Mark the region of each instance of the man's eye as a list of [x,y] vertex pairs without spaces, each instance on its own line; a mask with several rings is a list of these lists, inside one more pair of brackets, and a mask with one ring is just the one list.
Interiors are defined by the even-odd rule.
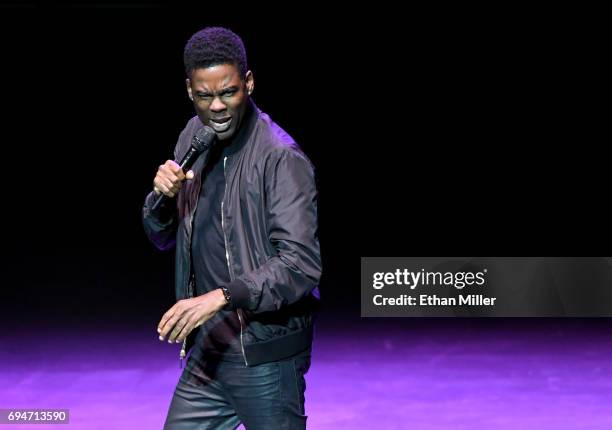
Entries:
[[213,97],[211,95],[201,94],[199,94],[198,97],[199,98],[203,100],[209,100]]
[[221,95],[224,97],[230,97],[236,94],[236,91],[235,90],[232,90],[230,91],[225,92]]

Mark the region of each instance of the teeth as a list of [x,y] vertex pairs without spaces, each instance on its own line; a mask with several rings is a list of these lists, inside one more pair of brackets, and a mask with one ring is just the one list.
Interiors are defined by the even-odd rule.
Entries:
[[223,123],[218,123],[214,121],[211,120],[210,123],[211,127],[217,132],[222,132],[227,130],[231,124],[232,120],[233,119],[229,119],[229,120]]

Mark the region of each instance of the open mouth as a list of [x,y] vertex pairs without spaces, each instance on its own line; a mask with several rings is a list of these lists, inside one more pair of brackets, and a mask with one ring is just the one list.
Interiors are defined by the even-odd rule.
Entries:
[[215,119],[211,119],[210,122],[210,126],[217,132],[223,132],[228,130],[231,125],[232,121],[232,117],[226,117],[228,118]]

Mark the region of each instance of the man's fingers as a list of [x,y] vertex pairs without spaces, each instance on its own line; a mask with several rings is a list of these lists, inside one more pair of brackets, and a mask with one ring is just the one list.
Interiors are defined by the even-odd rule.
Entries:
[[170,310],[163,315],[159,323],[158,324],[158,332],[162,333],[161,332],[167,320],[172,316]]
[[[182,186],[182,182],[187,178],[187,176],[176,162],[168,159],[165,163],[159,166],[158,172],[154,181],[154,189],[156,192],[160,192],[170,197],[174,197],[179,191]],[[194,174],[191,171],[189,179],[193,178]]]
[[160,333],[160,337],[164,340],[173,329],[180,318],[178,315],[174,315],[166,322]]
[[174,197],[178,192],[180,188],[180,183],[178,186],[173,184],[171,180],[165,178],[161,179],[160,179],[158,187],[161,191],[164,194],[170,197]]
[[180,322],[176,324],[173,331],[168,340],[172,343],[174,341],[178,342],[183,340],[193,329],[197,321],[197,311],[192,308],[183,315]]
[[167,189],[168,191],[172,192],[174,187],[175,187],[175,184],[171,179],[167,178],[163,178],[161,181],[163,186],[164,185]]
[[168,188],[164,185],[160,185],[160,189],[164,195],[168,195],[170,192]]
[[183,327],[181,331],[176,338],[179,342],[184,340],[189,334],[192,330],[193,330],[194,326],[192,323],[188,323]]
[[167,339],[169,343],[179,342],[185,339],[193,329],[200,326],[211,317],[215,314],[199,305],[203,300],[193,298],[179,301],[169,310],[163,315],[158,326],[158,332],[161,340]]
[[174,306],[164,314],[161,319],[158,325],[158,333],[162,334],[167,332],[167,330],[165,331],[166,326],[169,320],[173,317],[175,309]]
[[164,175],[157,175],[157,180],[153,182],[156,185],[164,185],[168,188],[177,191],[181,188],[185,175],[181,174],[180,176],[169,173]]
[[164,164],[170,168],[170,169],[174,171],[181,168],[180,167],[174,160],[167,160]]
[[188,336],[191,331],[200,326],[211,318],[212,314],[208,313],[196,320],[197,314],[192,314],[178,336],[176,336],[177,341],[182,341]]
[[194,175],[194,172],[191,170],[189,170],[186,174],[185,176],[187,180],[189,180],[193,179]]
[[166,163],[166,165],[174,174],[182,173],[182,170],[180,166],[176,162],[172,160],[168,160]]
[[179,335],[188,324],[188,319],[186,318],[181,318],[174,326],[172,331],[168,337],[168,341],[169,343],[173,343],[177,340]]

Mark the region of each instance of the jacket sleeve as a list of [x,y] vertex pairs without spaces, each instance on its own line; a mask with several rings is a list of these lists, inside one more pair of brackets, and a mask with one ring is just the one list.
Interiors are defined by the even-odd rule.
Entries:
[[[175,246],[178,221],[178,217],[177,198],[171,199],[167,199],[154,211],[151,209],[157,197],[153,190],[146,196],[142,212],[143,226],[146,234],[149,239],[158,249],[163,251],[171,249]],[[175,161],[178,148],[178,143],[174,151]]]
[[317,194],[314,171],[310,161],[302,154],[293,150],[284,150],[265,171],[265,206],[269,241],[277,253],[261,266],[240,276],[227,286],[233,299],[230,306],[257,312],[272,311],[293,303],[306,296],[318,285],[322,270],[318,232],[317,209]]
[[174,247],[176,241],[177,223],[177,214],[176,199],[167,199],[157,210],[153,211],[151,208],[157,198],[155,194],[152,190],[146,197],[142,212],[144,229],[147,236],[152,243],[160,250],[168,250]]

